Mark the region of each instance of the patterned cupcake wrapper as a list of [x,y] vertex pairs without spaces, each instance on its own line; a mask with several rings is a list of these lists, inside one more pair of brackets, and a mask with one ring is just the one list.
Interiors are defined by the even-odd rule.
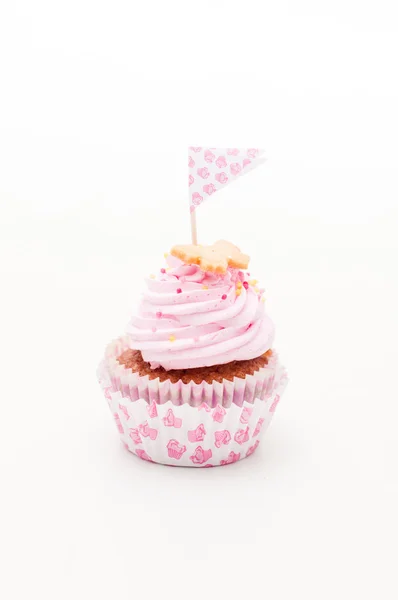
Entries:
[[119,364],[117,359],[124,351],[130,347],[128,337],[124,336],[110,343],[106,349],[104,360],[101,362],[98,373],[99,379],[107,382],[108,387],[111,386],[113,391],[120,391],[123,397],[135,401],[142,399],[148,403],[165,404],[170,402],[175,406],[187,404],[193,407],[199,407],[203,402],[214,408],[218,405],[228,409],[232,404],[242,407],[245,402],[251,404],[257,399],[263,400],[269,399],[275,390],[286,377],[286,370],[280,365],[277,355],[273,353],[267,365],[257,371],[252,375],[247,375],[245,379],[235,377],[233,381],[225,379],[221,382],[215,381],[211,384],[204,381],[199,384],[192,382],[186,384],[182,382],[173,383],[168,380],[161,382],[158,378],[150,380],[148,376],[141,376]]
[[227,465],[249,456],[257,449],[262,435],[268,427],[287,382],[286,373],[275,355],[258,376],[247,376],[245,381],[237,378],[233,382],[225,380],[221,383],[207,384],[170,384],[164,387],[157,379],[153,382],[146,377],[141,377],[128,371],[115,360],[128,346],[127,338],[121,338],[108,346],[105,358],[99,368],[98,377],[111,411],[122,442],[126,448],[144,460],[175,466],[207,467]]
[[133,402],[129,397],[124,397],[121,391],[115,391],[103,380],[102,385],[121,440],[126,449],[147,461],[176,466],[207,467],[228,465],[253,454],[257,447],[272,418],[287,380],[282,381],[267,399],[257,399],[252,403],[244,402],[242,406],[233,403],[228,409],[219,404],[212,408],[204,402],[198,407],[193,407],[188,404],[174,405],[170,402],[159,404],[140,399]]

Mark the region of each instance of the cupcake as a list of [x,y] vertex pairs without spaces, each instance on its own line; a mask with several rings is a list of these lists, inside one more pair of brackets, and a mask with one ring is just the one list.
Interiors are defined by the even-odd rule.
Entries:
[[108,345],[98,371],[99,380],[112,413],[120,437],[126,448],[143,460],[176,466],[210,467],[230,464],[251,455],[257,448],[263,435],[271,420],[287,381],[286,374],[273,347],[274,325],[265,310],[264,291],[248,271],[249,257],[232,244],[222,241],[210,246],[175,246],[166,257],[164,266],[155,274],[148,277],[140,305],[127,327],[126,334]]

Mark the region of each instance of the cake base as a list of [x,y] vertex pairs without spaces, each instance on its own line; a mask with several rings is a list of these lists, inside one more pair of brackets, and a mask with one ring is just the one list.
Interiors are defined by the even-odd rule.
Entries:
[[[263,357],[269,362],[252,375],[248,373],[244,379],[237,376],[241,364],[234,363],[235,368],[232,381],[225,378],[224,370],[222,383],[212,379],[212,384],[203,379],[203,368],[201,372],[202,381],[198,383],[191,379],[186,384],[181,378],[174,382],[168,379],[159,382],[159,375],[152,379],[128,368],[119,362],[121,356],[144,362],[134,351],[129,351],[129,338],[120,338],[109,344],[98,370],[98,378],[107,401],[121,440],[126,449],[146,461],[175,466],[206,467],[222,466],[236,462],[253,454],[270,422],[287,382],[286,371],[280,363],[276,351],[269,357]],[[170,371],[163,371],[163,376],[170,375]]]
[[247,375],[252,375],[268,364],[268,361],[272,354],[272,350],[267,351],[266,353],[254,359],[242,361],[233,361],[225,364],[189,369],[167,371],[161,367],[152,369],[149,363],[144,361],[140,350],[126,349],[116,360],[126,368],[142,376],[147,376],[152,380],[158,378],[161,382],[169,380],[172,384],[181,381],[186,384],[192,382],[199,384],[205,381],[210,384],[214,381],[222,382],[225,379],[233,381],[235,377],[245,379]]

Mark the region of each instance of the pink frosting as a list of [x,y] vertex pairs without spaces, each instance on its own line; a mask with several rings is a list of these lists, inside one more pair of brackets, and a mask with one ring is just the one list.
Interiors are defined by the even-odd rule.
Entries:
[[[144,293],[137,316],[133,317],[127,329],[130,339],[131,348],[141,350],[144,359],[154,368],[161,366],[167,370],[174,369],[185,369],[223,364],[236,360],[246,360],[258,357],[271,348],[274,336],[274,325],[264,311],[264,305],[261,301],[262,290],[257,291],[246,282],[247,278],[244,272],[234,269],[228,269],[227,273],[221,276],[203,272],[195,265],[187,265],[173,257],[168,257],[168,263],[171,268],[155,277],[146,280],[147,289]],[[236,295],[237,283],[240,287],[240,294]]]

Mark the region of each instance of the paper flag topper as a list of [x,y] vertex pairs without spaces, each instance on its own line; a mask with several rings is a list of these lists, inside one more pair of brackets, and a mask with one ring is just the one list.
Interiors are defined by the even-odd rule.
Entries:
[[191,213],[195,212],[196,207],[209,198],[220,189],[265,161],[263,155],[265,151],[254,148],[243,149],[235,148],[230,148],[226,149],[220,148],[188,147],[188,168],[189,172],[188,179],[189,188],[190,208]]

